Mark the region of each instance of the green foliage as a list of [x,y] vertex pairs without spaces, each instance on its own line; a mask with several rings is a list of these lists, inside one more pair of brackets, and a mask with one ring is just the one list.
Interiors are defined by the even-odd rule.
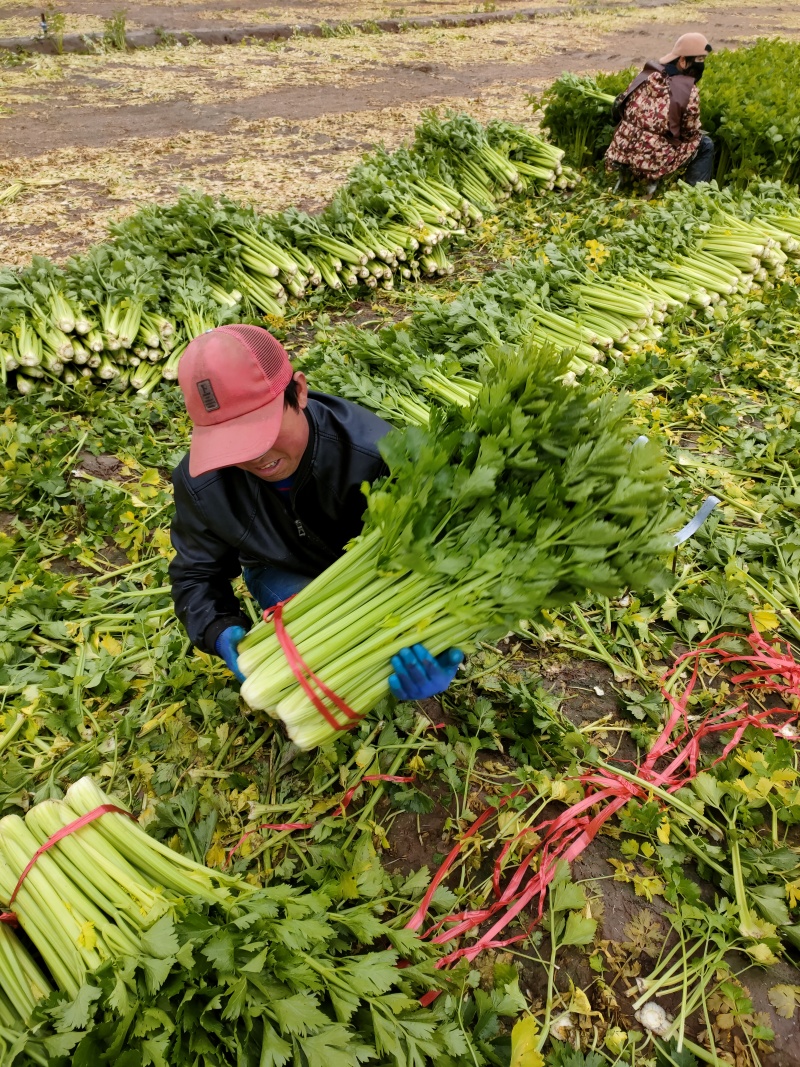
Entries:
[[575,1049],[563,1042],[553,1039],[545,1061],[548,1067],[604,1067],[608,1062],[603,1054],[595,1051],[584,1053],[579,1049]]
[[63,11],[61,11],[50,1],[45,8],[45,13],[47,25],[47,35],[54,40],[58,54],[63,53],[63,40],[66,24],[66,17]]
[[709,57],[701,91],[701,116],[704,127],[716,142],[715,178],[720,182],[733,182],[742,185],[753,179],[773,179],[796,183],[800,178],[800,89],[794,73],[800,62],[800,47],[796,42],[764,38],[744,48],[715,52]]
[[698,1061],[694,1054],[685,1047],[679,1051],[677,1047],[677,1043],[674,1038],[667,1044],[657,1043],[656,1067],[698,1067]]
[[103,44],[109,49],[115,51],[127,51],[126,30],[126,12],[123,8],[113,12],[109,18],[104,20]]
[[[593,384],[577,388],[562,380],[569,359],[528,345],[486,371],[486,388],[467,415],[454,409],[427,430],[392,431],[380,444],[392,478],[368,492],[367,528],[380,530],[385,563],[430,574],[498,574],[508,617],[536,610],[539,604],[570,601],[585,587],[611,589],[628,583],[648,585],[659,571],[657,560],[666,543],[669,519],[662,510],[664,473],[656,451],[630,452],[626,397],[612,397]],[[452,536],[443,522],[451,517],[458,523]],[[487,596],[485,621],[491,626],[490,600]]]
[[[307,1064],[353,1067],[380,1051],[388,1062],[399,1065],[423,1056],[433,1063],[446,1052],[451,1031],[444,1006],[423,1010],[416,1001],[420,991],[436,986],[430,964],[420,963],[398,970],[396,951],[377,951],[361,957],[349,955],[352,945],[328,911],[329,901],[321,894],[284,894],[275,887],[240,901],[238,920],[231,921],[213,907],[200,909],[196,901],[174,923],[165,916],[159,924],[170,926],[158,949],[158,979],[150,977],[154,959],[132,957],[104,965],[72,998],[57,993],[39,1007],[33,1025],[40,1038],[52,1027],[58,1036],[45,1039],[53,1053],[52,1067],[87,1062],[110,1046],[121,1050],[123,1039],[130,1064],[147,1064],[155,1045],[166,1063],[192,1062],[199,1051],[206,1065],[283,1063],[303,1052]],[[360,1024],[351,1025],[357,1012]]]
[[611,101],[626,87],[637,72],[635,67],[618,72],[599,74],[595,77],[582,77],[567,73],[562,75],[542,94],[541,101],[543,108],[542,122],[554,143],[566,151],[568,161],[574,166],[581,168],[597,161],[603,156],[612,138],[614,129],[611,119]]

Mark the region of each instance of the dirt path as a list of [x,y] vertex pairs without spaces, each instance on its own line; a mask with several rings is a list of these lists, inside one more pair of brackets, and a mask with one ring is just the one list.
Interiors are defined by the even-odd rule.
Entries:
[[[466,14],[484,9],[472,0],[400,0],[396,3],[371,0],[326,0],[310,5],[304,0],[276,0],[271,4],[261,0],[224,0],[212,3],[208,0],[185,0],[175,3],[161,3],[155,0],[122,4],[114,0],[58,0],[55,6],[65,17],[64,31],[68,33],[102,30],[103,22],[124,8],[126,27],[170,31],[275,22],[303,23],[311,20],[335,22],[385,18],[408,18],[447,14]],[[41,6],[26,0],[1,0],[0,5],[0,38],[39,33]],[[485,10],[512,11],[531,6],[531,0],[492,0]],[[569,0],[547,0],[548,6],[569,8]]]
[[[171,136],[194,130],[223,135],[235,122],[260,123],[278,119],[294,122],[330,115],[336,116],[422,102],[427,106],[460,98],[468,100],[499,84],[520,91],[543,87],[565,70],[577,72],[622,68],[659,53],[683,20],[668,18],[625,27],[623,35],[612,30],[598,35],[594,50],[558,48],[525,63],[518,60],[524,46],[502,61],[454,65],[421,59],[351,71],[343,86],[332,59],[321,83],[290,86],[237,98],[234,83],[217,85],[213,100],[193,101],[191,89],[172,100],[156,103],[142,101],[136,85],[127,85],[131,100],[92,105],[85,95],[105,95],[109,79],[66,74],[58,94],[17,108],[0,122],[0,158],[41,155],[43,143],[49,151],[73,145],[106,146],[128,137]],[[735,12],[715,11],[708,14],[703,30],[720,47],[735,45],[742,39],[759,34],[769,19],[771,32],[794,33],[798,30],[779,17],[786,9],[770,8]],[[485,28],[480,37],[489,45],[488,54],[502,53],[515,36],[521,46],[540,35],[536,24],[522,27],[498,25]],[[274,65],[274,58],[253,47],[244,61],[256,67]],[[112,70],[111,92],[118,91]],[[549,19],[544,31],[559,23]],[[284,51],[284,57],[292,51],[291,43]],[[208,69],[209,81],[214,77],[214,69]]]

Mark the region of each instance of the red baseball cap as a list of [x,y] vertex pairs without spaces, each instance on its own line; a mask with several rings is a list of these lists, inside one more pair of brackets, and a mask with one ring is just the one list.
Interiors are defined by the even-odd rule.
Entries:
[[178,379],[193,426],[189,458],[189,473],[195,477],[216,469],[256,459],[270,449],[278,436],[284,411],[283,393],[294,375],[286,349],[265,329],[254,325],[236,324],[218,327],[199,336],[189,343],[179,362]]

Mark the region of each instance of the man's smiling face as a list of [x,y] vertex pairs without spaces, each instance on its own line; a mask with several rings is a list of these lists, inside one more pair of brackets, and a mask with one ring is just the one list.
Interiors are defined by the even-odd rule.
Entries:
[[302,372],[296,372],[292,378],[297,384],[298,411],[288,405],[284,406],[280,432],[269,450],[252,460],[235,465],[268,482],[280,481],[294,474],[299,466],[308,443],[309,433],[308,423],[304,412],[308,398],[308,388],[306,378]]

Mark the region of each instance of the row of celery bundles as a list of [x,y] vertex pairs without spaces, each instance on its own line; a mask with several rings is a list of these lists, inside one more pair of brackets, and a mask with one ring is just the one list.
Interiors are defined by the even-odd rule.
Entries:
[[496,639],[541,610],[581,599],[588,591],[612,596],[629,587],[639,590],[661,584],[676,522],[668,513],[665,488],[668,471],[662,451],[655,442],[636,442],[627,398],[602,389],[596,381],[580,386],[569,370],[570,356],[532,342],[501,353],[483,373],[483,387],[473,405],[432,412],[430,426],[391,430],[379,445],[390,475],[367,490],[365,530],[338,561],[243,639],[238,664],[246,679],[241,692],[246,703],[283,721],[292,740],[304,751],[320,745],[373,709],[389,692],[390,659],[399,649],[420,642],[437,655],[452,645],[468,650],[482,640]]

